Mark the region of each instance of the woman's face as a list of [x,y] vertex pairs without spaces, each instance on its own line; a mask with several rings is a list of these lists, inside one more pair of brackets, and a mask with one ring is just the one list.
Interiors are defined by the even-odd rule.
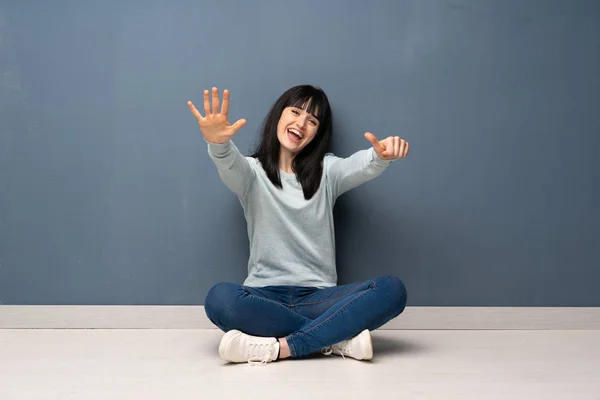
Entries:
[[[308,113],[305,109],[294,107],[286,107],[283,111],[279,120],[277,128],[277,135],[282,149],[290,152],[296,154],[310,143],[317,133],[319,126],[319,120],[313,115]],[[308,104],[304,106],[308,108]]]

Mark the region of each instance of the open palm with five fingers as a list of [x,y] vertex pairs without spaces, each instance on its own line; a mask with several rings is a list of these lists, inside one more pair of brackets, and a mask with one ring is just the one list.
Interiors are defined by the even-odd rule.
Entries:
[[241,119],[237,121],[232,125],[228,122],[229,96],[229,90],[223,91],[223,101],[221,110],[219,113],[219,103],[218,88],[212,87],[212,107],[210,106],[208,89],[204,91],[204,110],[206,115],[204,118],[191,101],[188,101],[188,106],[193,114],[197,119],[202,133],[206,141],[220,144],[225,143],[231,139],[246,123],[246,119]]

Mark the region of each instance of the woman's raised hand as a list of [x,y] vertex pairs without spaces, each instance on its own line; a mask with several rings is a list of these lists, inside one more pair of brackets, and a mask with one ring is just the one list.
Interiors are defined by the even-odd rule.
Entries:
[[246,123],[246,119],[241,119],[237,121],[232,125],[228,122],[229,95],[229,91],[224,89],[223,96],[223,101],[221,110],[219,113],[219,103],[218,88],[212,87],[212,109],[209,100],[209,90],[204,90],[204,110],[206,115],[204,118],[191,101],[188,101],[188,106],[198,121],[201,131],[206,141],[213,143],[225,143],[231,139]]

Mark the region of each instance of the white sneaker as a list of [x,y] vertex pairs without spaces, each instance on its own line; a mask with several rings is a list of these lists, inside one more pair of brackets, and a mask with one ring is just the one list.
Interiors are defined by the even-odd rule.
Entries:
[[373,351],[370,333],[369,330],[365,329],[358,335],[352,338],[323,349],[322,353],[325,355],[335,354],[340,355],[344,358],[347,356],[359,360],[371,360],[373,356]]
[[219,354],[221,358],[227,361],[236,363],[247,362],[251,364],[264,364],[276,360],[279,350],[279,343],[277,339],[272,337],[259,337],[249,335],[237,330],[231,330],[226,333],[221,340],[219,347]]

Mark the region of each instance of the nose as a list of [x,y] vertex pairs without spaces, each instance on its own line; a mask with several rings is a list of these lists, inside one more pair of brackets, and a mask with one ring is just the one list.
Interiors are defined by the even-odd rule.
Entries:
[[303,128],[305,126],[306,122],[306,121],[308,117],[307,115],[302,115],[297,118],[297,122],[298,126]]

